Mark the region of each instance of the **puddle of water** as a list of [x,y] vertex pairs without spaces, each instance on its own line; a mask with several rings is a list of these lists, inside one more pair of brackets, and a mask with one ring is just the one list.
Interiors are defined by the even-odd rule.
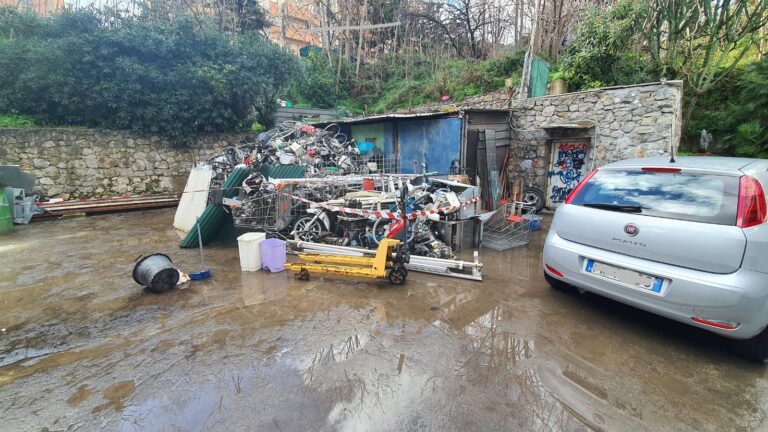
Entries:
[[[592,428],[615,431],[667,430],[671,425],[682,431],[757,430],[767,416],[768,384],[765,370],[741,363],[723,352],[684,340],[698,334],[668,335],[666,324],[640,324],[617,305],[600,306],[568,293],[550,290],[541,278],[541,231],[529,247],[498,253],[482,250],[486,280],[481,283],[415,274],[401,288],[375,282],[319,277],[305,283],[294,281],[290,273],[239,273],[236,246],[207,246],[206,261],[213,268],[214,278],[162,295],[146,294],[129,278],[135,256],[158,251],[168,253],[182,269],[199,267],[197,250],[180,250],[171,225],[173,210],[60,221],[25,227],[0,240],[0,248],[22,241],[48,246],[33,255],[11,256],[10,269],[21,269],[13,282],[0,279],[0,290],[8,290],[0,301],[0,325],[9,331],[0,335],[0,408],[10,430],[66,429],[68,423],[84,430],[529,430],[580,431]],[[50,273],[30,273],[46,267]]]
[[125,407],[124,405],[125,399],[134,393],[135,389],[135,384],[133,380],[129,380],[125,381],[120,381],[109,386],[102,392],[102,396],[107,402],[103,404],[96,406],[92,411],[93,414],[97,414],[103,411],[111,408],[118,412],[123,411]]
[[82,384],[73,395],[69,397],[66,401],[70,406],[75,406],[79,405],[83,402],[88,399],[94,394],[95,390],[91,388],[86,384]]

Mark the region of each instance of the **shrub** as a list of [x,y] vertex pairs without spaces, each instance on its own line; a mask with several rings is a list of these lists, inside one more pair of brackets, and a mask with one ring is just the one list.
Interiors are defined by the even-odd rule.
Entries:
[[15,114],[8,114],[4,115],[0,115],[0,128],[20,128],[31,127],[35,126],[34,119],[27,116],[23,116]]
[[[141,17],[104,15],[94,10],[67,11],[49,18],[38,18],[34,25],[37,29],[33,34],[0,42],[0,111],[13,111],[34,117],[43,124],[74,125],[120,129],[161,135],[178,144],[189,143],[198,133],[231,131],[256,120],[262,124],[271,124],[276,106],[276,96],[297,72],[296,60],[276,46],[252,34],[233,36],[210,28],[201,29],[188,17],[179,17],[172,23],[150,23]],[[258,115],[251,119],[254,107]]]

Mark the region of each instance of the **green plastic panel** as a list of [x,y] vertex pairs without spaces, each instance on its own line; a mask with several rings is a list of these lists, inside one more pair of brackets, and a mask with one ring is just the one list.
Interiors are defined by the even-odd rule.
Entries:
[[[200,231],[200,235],[203,245],[207,245],[219,238],[219,234],[226,225],[231,216],[221,205],[213,204],[208,204],[198,221],[181,241],[179,245],[183,248],[190,248],[198,246],[198,224]],[[227,178],[223,185],[224,197],[231,198],[235,197],[239,192],[239,188],[243,181],[250,175],[251,171],[249,168],[235,168]]]
[[11,207],[7,200],[5,190],[0,187],[0,234],[12,231],[13,227],[13,223],[12,216]]
[[548,65],[542,60],[538,58],[533,58],[531,65],[531,71],[530,84],[529,97],[538,97],[547,95],[547,89],[549,70]]
[[285,179],[304,178],[306,170],[306,167],[302,165],[275,165],[271,166],[262,166],[256,170],[267,178],[280,179]]

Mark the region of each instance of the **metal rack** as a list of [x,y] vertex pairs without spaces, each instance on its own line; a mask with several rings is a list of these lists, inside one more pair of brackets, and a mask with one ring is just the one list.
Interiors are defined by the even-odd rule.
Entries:
[[489,219],[484,224],[482,234],[482,246],[487,247],[494,250],[501,251],[528,244],[530,240],[531,222],[523,217],[526,214],[531,213],[535,210],[531,207],[519,202],[515,202],[506,204],[501,208]]
[[257,230],[262,230],[266,232],[276,232],[288,227],[292,219],[292,204],[291,199],[288,195],[272,191],[264,190],[248,196],[242,200],[241,204],[232,211],[235,226],[239,228],[245,228]]

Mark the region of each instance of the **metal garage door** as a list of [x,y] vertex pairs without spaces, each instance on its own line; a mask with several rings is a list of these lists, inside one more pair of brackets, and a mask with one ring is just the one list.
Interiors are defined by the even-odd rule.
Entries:
[[426,172],[438,172],[442,174],[450,174],[452,164],[458,164],[460,153],[462,119],[456,118],[443,118],[437,119],[398,122],[398,149],[400,169],[402,173],[422,173],[422,164],[426,164]]

